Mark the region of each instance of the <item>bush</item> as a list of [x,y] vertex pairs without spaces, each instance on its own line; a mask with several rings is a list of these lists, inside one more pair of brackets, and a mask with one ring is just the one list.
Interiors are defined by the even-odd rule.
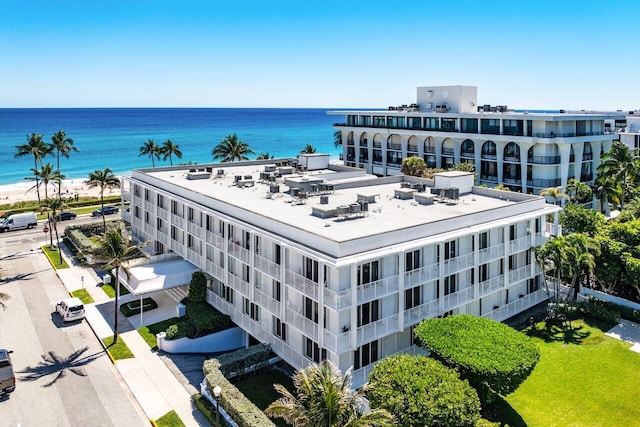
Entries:
[[473,427],[480,418],[480,402],[476,392],[467,381],[460,380],[458,373],[435,360],[424,356],[397,355],[384,358],[375,365],[369,377],[367,395],[372,407],[385,409],[395,416],[398,425],[405,426],[464,426]]
[[195,334],[195,328],[192,322],[187,319],[183,319],[177,323],[168,327],[166,331],[166,339],[171,340],[177,339],[185,337],[193,337]]
[[273,422],[258,408],[250,401],[232,384],[226,379],[220,370],[220,362],[216,359],[210,359],[204,362],[203,369],[208,388],[211,392],[216,385],[221,387],[222,391],[220,397],[219,404],[233,419],[240,427],[271,426],[275,426]]
[[221,355],[217,359],[220,364],[220,369],[223,374],[227,378],[244,374],[248,368],[253,367],[258,371],[268,366],[271,349],[269,345],[261,343],[250,347],[241,349]]
[[488,319],[464,314],[422,321],[415,329],[415,335],[424,347],[431,351],[433,356],[448,366],[454,368],[475,388],[483,402],[490,402],[495,398],[494,394],[506,395],[514,391],[530,374],[540,358],[539,350],[529,337],[504,324]]
[[193,272],[192,278],[190,284],[188,297],[189,301],[196,303],[202,303],[206,302],[206,278],[203,272],[199,271]]
[[[216,418],[217,414],[215,406],[206,398],[199,393],[195,393],[193,396],[193,399],[196,406],[201,412],[209,422],[212,425],[216,425]],[[219,419],[222,424],[224,422],[222,418]]]
[[[120,311],[127,317],[134,316],[132,315],[140,314],[140,300],[133,300],[133,301],[120,305]],[[142,304],[143,313],[144,312],[152,310],[158,307],[157,303],[151,298],[148,297],[143,299]]]

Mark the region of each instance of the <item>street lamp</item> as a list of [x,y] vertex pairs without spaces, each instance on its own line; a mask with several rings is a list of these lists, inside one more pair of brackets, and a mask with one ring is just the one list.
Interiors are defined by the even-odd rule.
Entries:
[[82,286],[83,290],[84,288],[84,276],[81,276],[80,278]]
[[217,384],[213,389],[213,394],[216,401],[216,426],[219,427],[220,425],[220,415],[219,404],[219,400],[221,393],[221,387]]

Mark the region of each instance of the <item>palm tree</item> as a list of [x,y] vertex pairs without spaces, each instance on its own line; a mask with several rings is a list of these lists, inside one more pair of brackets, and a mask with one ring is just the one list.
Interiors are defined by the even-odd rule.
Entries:
[[342,132],[338,130],[339,131],[335,131],[333,135],[334,141],[334,147],[337,148],[342,147]]
[[171,167],[172,165],[172,156],[175,155],[178,159],[182,159],[182,151],[180,150],[178,145],[175,144],[169,139],[165,141],[159,151],[163,154],[163,160],[169,158]]
[[47,198],[43,201],[42,206],[43,206],[42,210],[46,211],[47,215],[48,223],[51,225],[49,233],[50,235],[50,243],[52,247],[52,229],[55,233],[59,255],[59,260],[60,266],[63,261],[60,246],[60,241],[59,234],[57,228],[57,224],[56,215],[58,211],[62,209],[65,205],[60,198],[54,198]]
[[539,194],[547,198],[551,198],[553,200],[553,204],[557,204],[557,200],[569,200],[570,198],[563,190],[562,185],[557,187],[551,187],[541,190]]
[[2,307],[4,311],[5,308],[6,310],[6,306],[5,302],[9,300],[11,298],[9,294],[2,292],[0,292],[0,307]]
[[312,154],[316,153],[316,151],[315,146],[314,148],[312,144],[306,144],[300,152],[300,154]]
[[152,167],[155,167],[155,160],[160,158],[161,151],[161,147],[155,144],[154,139],[149,139],[140,147],[139,156],[147,155],[152,161]]
[[55,182],[62,182],[60,181],[66,177],[61,174],[59,170],[54,170],[52,163],[48,163],[41,166],[41,169],[30,169],[34,175],[34,177],[28,177],[24,179],[29,180],[36,181],[36,185],[28,190],[30,190],[38,185],[43,184],[44,188],[44,196],[46,200],[48,197],[48,186],[50,182],[54,186],[54,191],[56,187]]
[[[88,183],[89,188],[100,187],[100,197],[102,210],[104,210],[104,190],[108,188],[120,188],[120,182],[119,178],[115,176],[110,168],[106,168],[103,170],[96,170],[89,174],[89,178]],[[105,215],[102,215],[103,219],[103,224],[104,230],[106,233],[106,220]]]
[[618,204],[622,196],[622,189],[619,183],[616,182],[609,178],[609,179],[602,177],[598,177],[592,190],[596,197],[599,203],[599,211],[608,216],[609,214],[609,201],[613,202],[614,204]]
[[591,199],[592,195],[592,191],[589,185],[574,178],[570,178],[567,184],[566,191],[570,197],[570,201],[574,203],[582,203]]
[[330,361],[325,360],[319,365],[311,365],[304,369],[296,371],[293,377],[293,381],[296,392],[295,396],[279,383],[273,386],[282,396],[268,407],[264,412],[270,417],[283,419],[288,423],[298,427],[307,427],[358,426],[385,427],[394,425],[394,417],[384,409],[377,409],[364,414],[362,410],[364,397],[364,389],[355,392],[350,389],[350,370],[343,375]]
[[609,179],[620,184],[622,191],[622,196],[620,199],[620,210],[624,210],[624,202],[628,195],[629,188],[637,178],[638,172],[640,168],[640,157],[637,150],[633,150],[619,141],[614,141],[610,150],[602,156],[600,165],[597,170],[598,176],[604,179]]
[[222,162],[231,162],[245,160],[249,160],[248,155],[256,154],[251,150],[247,144],[239,140],[235,132],[233,135],[228,135],[212,150],[213,160],[219,160]]
[[[73,145],[74,143],[73,139],[69,138],[64,130],[61,129],[53,135],[51,139],[53,148],[56,152],[57,170],[60,174],[60,156],[64,156],[65,158],[69,158],[71,152],[74,151],[78,153],[79,149]],[[63,178],[61,173],[59,177],[58,184],[58,198],[61,199],[61,182]]]
[[120,274],[120,270],[122,267],[128,279],[129,275],[128,270],[125,265],[127,261],[142,255],[139,246],[134,245],[125,230],[123,224],[121,224],[111,226],[106,230],[94,254],[99,261],[107,261],[103,268],[108,271],[115,269],[115,290],[114,331],[113,344],[117,343],[118,335],[118,305],[120,290],[120,284],[119,280]]
[[571,280],[568,297],[572,294],[574,299],[576,299],[582,283],[585,282],[588,284],[596,265],[596,258],[601,254],[600,246],[597,240],[582,233],[573,233],[566,236],[566,244],[564,256]]
[[261,160],[272,159],[275,157],[266,152],[257,155],[256,160]]
[[545,286],[550,299],[551,297],[547,280],[549,276],[553,278],[554,299],[558,297],[561,278],[562,265],[564,254],[565,244],[565,240],[563,236],[556,236],[541,246],[535,249],[536,260],[542,268],[545,280]]
[[[17,152],[14,157],[17,158],[29,155],[33,156],[34,160],[34,166],[33,170],[38,170],[38,164],[41,164],[44,157],[52,152],[53,147],[43,142],[43,136],[40,134],[33,133],[27,136],[27,144],[16,146]],[[40,204],[40,197],[38,181],[36,176],[36,187],[38,204]]]

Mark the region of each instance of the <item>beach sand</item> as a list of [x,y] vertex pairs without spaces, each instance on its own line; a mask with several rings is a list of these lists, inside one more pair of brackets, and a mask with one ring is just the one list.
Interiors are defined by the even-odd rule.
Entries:
[[[33,182],[26,182],[7,185],[0,185],[0,205],[14,203],[20,201],[37,200],[37,195]],[[78,179],[73,180],[66,180],[62,181],[62,197],[74,197],[76,193],[80,197],[84,196],[99,197],[100,188],[91,188],[86,184],[86,180]],[[50,183],[47,190],[49,198],[57,194],[57,186],[55,187]],[[111,190],[105,189],[105,196],[116,195],[120,195],[120,189],[113,189]],[[40,197],[44,200],[44,189],[41,185],[40,192]]]

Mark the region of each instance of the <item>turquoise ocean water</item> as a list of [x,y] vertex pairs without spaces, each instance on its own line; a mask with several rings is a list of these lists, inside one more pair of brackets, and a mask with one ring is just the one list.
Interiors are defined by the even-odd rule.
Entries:
[[[307,144],[312,144],[319,153],[328,153],[337,158],[339,151],[334,148],[332,123],[344,120],[339,116],[328,116],[325,109],[201,108],[195,109],[151,108],[83,109],[26,109],[0,109],[0,185],[25,182],[24,178],[31,175],[33,157],[14,158],[15,146],[27,143],[27,135],[33,133],[43,134],[45,142],[49,142],[52,135],[59,129],[64,129],[80,151],[71,153],[70,159],[61,159],[61,169],[68,179],[86,178],[91,171],[109,167],[117,174],[125,174],[135,168],[151,166],[151,159],[138,156],[140,146],[150,138],[159,144],[170,138],[183,152],[182,160],[174,160],[174,164],[190,161],[202,163],[212,162],[211,150],[228,134],[234,132],[258,154],[266,152],[277,157],[294,156]],[[55,164],[55,157],[49,156],[43,161]],[[155,165],[168,165],[169,161],[159,161]]]

